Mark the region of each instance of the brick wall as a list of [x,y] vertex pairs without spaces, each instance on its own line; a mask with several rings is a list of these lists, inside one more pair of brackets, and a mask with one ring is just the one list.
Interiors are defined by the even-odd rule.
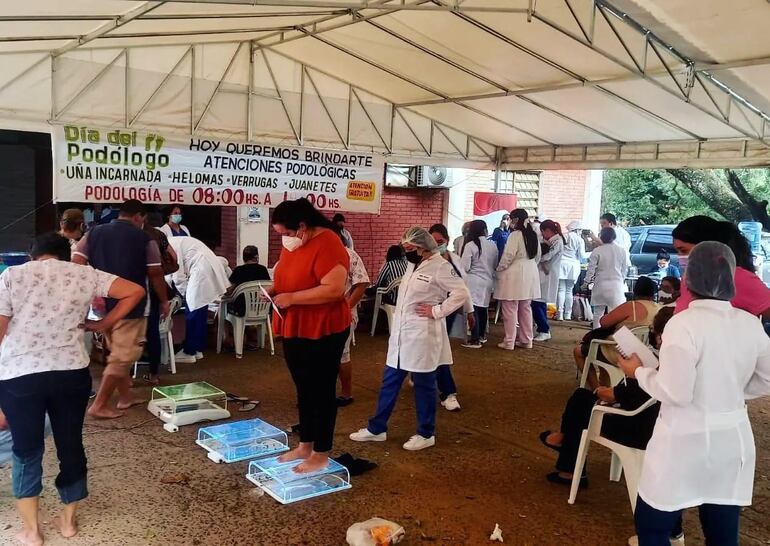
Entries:
[[223,256],[227,258],[232,268],[236,267],[238,250],[237,245],[237,228],[238,211],[237,207],[221,207],[221,244],[214,249],[215,254]]
[[[384,261],[385,255],[389,246],[398,243],[405,230],[415,225],[419,225],[428,228],[431,224],[445,221],[448,190],[433,190],[390,188],[386,187],[383,194],[380,215],[345,213],[346,227],[352,234],[356,251],[361,257],[371,278],[376,275]],[[269,244],[269,264],[271,268],[277,260],[281,249],[280,237],[271,228]]]
[[583,219],[589,171],[581,170],[567,170],[551,171],[545,170],[540,174],[540,199],[539,208],[546,218],[558,221],[564,228],[570,221]]

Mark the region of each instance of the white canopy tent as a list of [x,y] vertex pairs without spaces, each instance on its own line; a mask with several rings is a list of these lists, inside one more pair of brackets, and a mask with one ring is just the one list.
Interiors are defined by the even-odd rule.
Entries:
[[159,130],[232,139],[344,149],[370,150],[390,155],[389,161],[494,168],[568,168],[684,166],[756,166],[770,164],[770,5],[766,0],[307,0],[131,1],[127,0],[30,0],[0,4],[0,127],[45,131],[49,123],[69,123]]

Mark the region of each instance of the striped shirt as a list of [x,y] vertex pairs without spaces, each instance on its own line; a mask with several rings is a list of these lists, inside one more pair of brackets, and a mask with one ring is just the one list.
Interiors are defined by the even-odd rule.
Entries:
[[[404,259],[399,259],[397,260],[387,261],[382,267],[379,273],[376,284],[376,288],[384,288],[389,286],[394,281],[403,277],[406,272],[408,262]],[[396,290],[391,293],[383,296],[383,303],[394,305],[396,298]]]

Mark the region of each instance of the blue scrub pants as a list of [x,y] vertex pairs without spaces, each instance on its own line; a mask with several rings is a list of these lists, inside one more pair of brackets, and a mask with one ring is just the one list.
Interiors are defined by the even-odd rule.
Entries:
[[[425,438],[434,437],[435,429],[436,403],[436,371],[423,373],[411,372],[411,376],[414,383],[414,391],[417,420],[417,434]],[[368,430],[373,434],[379,434],[387,431],[387,425],[394,408],[404,380],[410,372],[385,365],[382,384],[375,416],[369,420]]]
[[189,355],[194,355],[198,352],[203,352],[207,342],[208,314],[208,306],[203,307],[192,311],[186,311],[186,332],[184,344],[184,352]]
[[[681,533],[681,510],[670,512],[658,510],[647,504],[642,498],[638,496],[635,513],[635,524],[640,546],[670,546],[670,537],[677,535],[677,525]],[[738,546],[740,506],[705,504],[699,507],[699,517],[707,546]]]
[[547,334],[545,333],[550,333],[550,328],[547,313],[547,303],[533,300],[531,304],[533,314],[533,318],[536,325],[538,333]]

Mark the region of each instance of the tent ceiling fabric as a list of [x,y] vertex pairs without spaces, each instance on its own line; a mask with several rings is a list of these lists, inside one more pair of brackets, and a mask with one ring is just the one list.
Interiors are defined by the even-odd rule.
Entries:
[[336,148],[366,149],[391,155],[391,161],[512,168],[770,165],[770,38],[765,30],[770,22],[770,4],[765,0],[700,0],[695,9],[692,0],[162,0],[28,0],[0,5],[0,118],[5,127],[42,127],[46,122],[138,127],[235,139]]

